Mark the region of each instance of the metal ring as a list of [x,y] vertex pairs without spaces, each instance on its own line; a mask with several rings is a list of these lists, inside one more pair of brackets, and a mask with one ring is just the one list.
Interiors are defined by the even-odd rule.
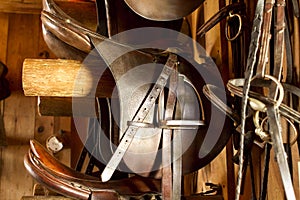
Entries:
[[[240,15],[238,14],[232,14],[232,12],[229,12],[229,19],[226,20],[225,30],[225,34],[226,38],[228,41],[232,41],[234,40],[240,35],[242,27],[242,19]],[[238,31],[234,37],[230,37],[229,35],[230,35],[228,32],[228,26],[229,28],[228,21],[231,18],[235,18],[233,17],[237,17],[239,21],[239,24]]]
[[[284,119],[291,125],[291,126],[293,130],[295,136],[290,142],[290,146],[294,145],[296,143],[298,136],[298,132],[295,125],[294,124],[291,120],[283,116],[280,117]],[[263,130],[263,126],[265,122],[266,123],[268,117],[265,117],[262,121],[260,127],[261,130]]]
[[268,75],[264,75],[264,78],[267,78],[271,80],[276,83],[277,87],[278,85],[279,92],[279,96],[275,104],[274,105],[274,106],[276,109],[279,108],[280,104],[283,102],[284,98],[284,89],[282,85],[274,76]]
[[[270,75],[265,75],[261,78],[267,78],[271,80],[276,83],[276,84],[278,87],[279,91],[279,95],[277,101],[276,100],[274,106],[276,109],[280,106],[284,99],[284,89],[281,83],[274,77]],[[258,78],[258,76],[254,76],[251,80],[251,81],[257,78]],[[265,104],[261,102],[261,105]],[[261,101],[257,100],[255,101],[259,101],[259,102]]]

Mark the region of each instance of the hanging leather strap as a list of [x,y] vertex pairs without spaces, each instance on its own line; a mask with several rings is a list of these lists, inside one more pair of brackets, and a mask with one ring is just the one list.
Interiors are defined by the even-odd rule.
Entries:
[[[153,106],[157,98],[166,84],[170,74],[172,73],[173,69],[177,63],[177,56],[174,54],[170,54],[168,59],[162,70],[162,71],[157,81],[153,87],[145,100],[141,105],[137,112],[132,121],[135,122],[143,122],[148,113]],[[109,180],[121,161],[133,139],[139,127],[135,126],[128,126],[124,134],[120,143],[117,148],[101,175],[102,182],[105,182]]]
[[[173,189],[172,180],[172,146],[171,142],[172,136],[172,130],[170,129],[163,129],[162,134],[163,139],[162,140],[162,160],[163,166],[162,173],[162,196],[164,200],[172,200],[172,187]],[[167,120],[172,120],[173,118],[175,108],[176,100],[176,90],[178,79],[177,71],[173,69],[173,72],[170,77],[169,84],[169,88],[166,105],[164,119]]]

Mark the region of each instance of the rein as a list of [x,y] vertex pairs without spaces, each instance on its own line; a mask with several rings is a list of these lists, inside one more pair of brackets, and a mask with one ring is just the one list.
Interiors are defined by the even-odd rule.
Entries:
[[[299,119],[300,113],[288,105],[284,103],[285,94],[299,96],[300,89],[295,86],[291,85],[293,60],[291,48],[291,42],[289,38],[289,31],[286,25],[287,21],[285,13],[285,0],[258,0],[254,17],[246,69],[243,78],[230,79],[227,84],[228,91],[235,96],[241,97],[241,117],[238,112],[219,100],[217,96],[218,88],[212,85],[207,85],[203,88],[203,92],[209,100],[230,117],[235,122],[237,131],[240,132],[240,139],[238,159],[239,165],[235,197],[235,200],[240,199],[243,181],[244,166],[247,165],[249,154],[245,155],[245,148],[248,148],[248,135],[250,131],[264,143],[257,142],[257,138],[252,142],[265,148],[265,154],[263,174],[261,185],[260,200],[266,199],[269,168],[270,151],[273,146],[287,200],[292,200],[296,199],[292,181],[291,173],[288,158],[290,161],[290,146],[294,144],[299,136],[294,122],[300,123]],[[290,135],[287,144],[283,144],[281,119],[285,119],[288,124],[295,133],[292,139]],[[247,119],[253,117],[254,130],[249,130]],[[252,195],[252,199],[257,199],[254,189]],[[286,72],[285,80],[283,75]],[[274,41],[274,46],[270,44]],[[283,56],[286,52],[286,57]],[[268,92],[265,91],[268,87]],[[250,168],[252,163],[250,162]]]
[[[269,125],[269,130],[268,130],[280,172],[287,200],[292,200],[296,199],[291,178],[291,176],[282,139],[282,131],[280,119],[280,106],[284,97],[284,89],[281,82],[282,80],[284,45],[285,23],[285,0],[277,0],[276,3],[277,8],[275,13],[276,17],[274,24],[275,28],[275,35],[274,39],[275,43],[274,48],[274,59],[268,57],[270,50],[271,28],[273,12],[275,1],[273,0],[268,0],[262,5],[264,1],[258,1],[255,19],[262,18],[259,23],[254,22],[253,26],[258,25],[258,27],[253,29],[254,31],[261,30],[261,34],[260,43],[254,48],[250,46],[249,58],[251,55],[255,58],[257,53],[253,53],[258,50],[258,46],[261,46],[258,56],[258,60],[257,67],[255,60],[247,60],[251,61],[251,65],[247,65],[244,84],[243,86],[242,101],[241,132],[240,148],[243,149],[244,145],[245,123],[246,116],[250,114],[247,111],[248,103],[255,112],[261,112],[265,113],[267,121]],[[251,105],[251,99],[249,98],[251,82],[256,79],[268,80],[272,82],[269,88],[269,91],[266,97],[267,99],[271,99],[273,103],[269,102],[265,102],[264,107],[258,106],[261,103],[256,101]],[[266,195],[266,187],[268,170],[269,146],[267,146],[263,181],[262,185],[261,198],[264,199]],[[238,182],[236,190],[236,200],[240,199],[240,186],[242,178],[241,173],[241,167],[243,164],[243,150],[240,150],[239,165]],[[255,42],[259,42],[257,38]]]

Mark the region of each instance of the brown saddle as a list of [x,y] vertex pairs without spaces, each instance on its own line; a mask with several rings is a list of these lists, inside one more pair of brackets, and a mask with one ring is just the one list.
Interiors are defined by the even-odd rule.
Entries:
[[160,191],[160,181],[158,180],[136,176],[120,180],[114,180],[107,183],[103,183],[97,178],[80,173],[64,165],[51,155],[47,151],[44,147],[34,140],[30,140],[30,150],[25,156],[24,163],[27,170],[36,180],[45,185],[50,189],[54,191],[76,199],[84,199],[88,200],[93,199],[107,199],[116,200],[120,199],[120,196],[126,197],[127,196],[140,196],[144,195],[153,196],[158,196]]

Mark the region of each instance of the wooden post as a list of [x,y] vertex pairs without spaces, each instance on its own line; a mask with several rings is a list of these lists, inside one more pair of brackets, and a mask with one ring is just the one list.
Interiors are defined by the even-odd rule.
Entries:
[[72,60],[52,59],[26,59],[23,63],[23,72],[22,77],[24,94],[27,96],[40,96],[63,97],[110,97],[115,86],[113,78],[109,70],[105,70],[105,66],[101,65],[89,66],[82,65],[79,61]]

